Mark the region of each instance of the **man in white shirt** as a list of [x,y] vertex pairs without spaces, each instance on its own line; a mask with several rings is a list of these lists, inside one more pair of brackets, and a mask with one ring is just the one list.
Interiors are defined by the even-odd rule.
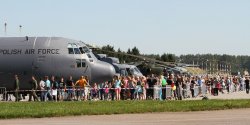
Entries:
[[40,101],[45,101],[44,95],[45,91],[45,82],[41,79],[43,78],[40,78],[39,87],[41,92],[40,93]]

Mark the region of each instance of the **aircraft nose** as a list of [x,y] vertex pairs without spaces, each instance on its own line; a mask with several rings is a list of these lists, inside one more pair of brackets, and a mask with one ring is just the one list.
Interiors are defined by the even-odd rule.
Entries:
[[105,62],[99,61],[95,63],[91,71],[92,77],[93,78],[92,81],[93,82],[99,83],[112,80],[113,76],[115,75],[115,71],[114,67],[110,64]]

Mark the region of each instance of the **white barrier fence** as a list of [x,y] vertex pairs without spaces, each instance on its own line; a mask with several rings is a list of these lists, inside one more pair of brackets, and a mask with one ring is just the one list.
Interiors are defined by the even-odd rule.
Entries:
[[[137,86],[133,88],[121,88],[121,94],[124,93],[126,97],[121,99],[127,100],[128,99],[140,99],[141,95],[145,97],[144,99],[151,95],[146,95],[146,91],[151,90],[153,90],[153,94],[151,99],[158,100],[162,100],[165,93],[166,100],[167,99],[171,99],[175,98],[176,100],[180,95],[182,99],[183,98],[190,98],[192,97],[189,85],[185,88],[183,90],[181,86],[178,91],[176,90],[172,90],[171,86],[169,85],[165,86],[167,87],[162,87],[159,85],[155,85],[152,87],[148,88],[144,88],[141,86]],[[67,100],[70,94],[73,94],[74,98],[77,97],[77,101],[79,96],[80,100],[85,94],[86,93],[87,93],[88,99],[91,100],[95,97],[92,96],[95,95],[97,99],[106,100],[113,100],[115,97],[115,88],[99,88],[97,89],[97,93],[94,94],[94,88],[88,87],[83,88],[75,87],[73,88],[62,89],[52,90],[53,89],[47,90],[36,90],[37,95],[41,95],[42,91],[43,92],[45,93],[49,91],[51,96],[52,95],[56,96],[60,98],[58,95],[63,96],[62,100]],[[201,94],[206,95],[207,90],[206,86],[202,86],[202,87],[195,86],[194,89],[194,96],[196,97]],[[2,98],[2,99],[6,99],[7,96],[6,91],[7,93],[6,88],[2,87],[0,87],[0,94]],[[20,90],[17,92],[22,93],[26,93],[30,94],[31,90]],[[11,94],[15,92],[16,91],[8,91],[9,94]],[[127,94],[128,91],[131,94]],[[57,94],[53,94],[55,93],[55,90]],[[108,92],[105,91],[108,90]],[[83,92],[86,91],[88,92]]]
[[3,101],[7,98],[6,89],[5,87],[0,87],[0,101]]

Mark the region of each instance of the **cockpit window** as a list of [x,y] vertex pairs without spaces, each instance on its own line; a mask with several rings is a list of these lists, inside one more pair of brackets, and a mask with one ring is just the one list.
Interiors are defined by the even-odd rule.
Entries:
[[74,48],[75,55],[76,54],[83,54],[81,53],[79,48]]
[[126,68],[126,70],[128,74],[129,75],[133,75],[130,69],[128,68]]
[[79,49],[83,55],[85,53],[82,47],[79,48]]
[[[67,49],[68,47],[69,54],[79,54],[90,53],[91,52],[87,46],[85,45],[80,44],[78,43],[79,44],[75,43],[68,43]],[[89,58],[91,58],[90,56]]]
[[68,48],[69,54],[74,54],[74,52],[73,48]]
[[73,43],[69,43],[67,47],[68,47],[68,50],[69,54],[83,54],[83,53],[80,49],[80,48],[77,44]]
[[134,69],[136,72],[140,72],[140,70],[136,67]]
[[123,76],[128,76],[128,74],[126,70],[125,69],[121,69],[120,71],[120,75]]
[[82,47],[82,48],[84,52],[90,53],[89,52],[91,51],[85,46]]
[[135,70],[134,69],[130,69],[131,74],[135,74]]

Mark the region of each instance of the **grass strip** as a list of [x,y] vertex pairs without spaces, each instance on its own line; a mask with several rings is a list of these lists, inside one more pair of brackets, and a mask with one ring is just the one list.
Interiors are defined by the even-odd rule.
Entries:
[[31,118],[54,117],[68,116],[85,115],[99,115],[122,114],[140,113],[163,112],[180,112],[197,111],[220,110],[231,109],[246,108],[250,108],[250,100],[243,99],[241,100],[205,100],[207,101],[202,100],[182,101],[155,101],[151,100],[143,101],[101,101],[91,102],[93,101],[85,102],[0,102],[0,119],[23,118]]

